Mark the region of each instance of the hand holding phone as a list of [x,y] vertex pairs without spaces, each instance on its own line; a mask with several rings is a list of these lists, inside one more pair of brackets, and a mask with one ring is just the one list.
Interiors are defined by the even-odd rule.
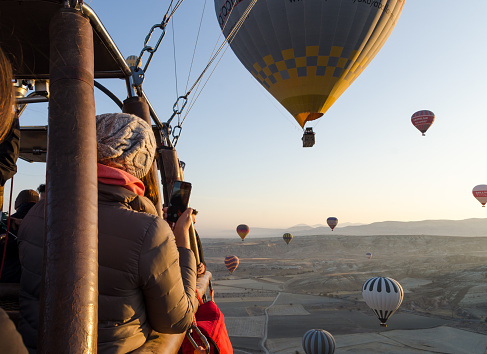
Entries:
[[169,204],[167,211],[167,221],[172,222],[176,222],[181,214],[188,208],[189,203],[189,199],[191,191],[191,183],[186,182],[182,181],[175,181],[173,187]]

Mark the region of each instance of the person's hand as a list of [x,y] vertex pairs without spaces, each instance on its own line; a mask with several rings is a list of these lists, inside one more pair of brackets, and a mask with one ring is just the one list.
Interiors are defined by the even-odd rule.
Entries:
[[190,244],[189,235],[189,228],[192,223],[192,219],[191,215],[193,210],[189,207],[186,211],[181,214],[174,226],[173,231],[175,238],[177,247],[183,247],[191,250]]
[[201,346],[197,347],[199,348],[194,349],[194,354],[205,354],[208,352]]
[[200,263],[197,268],[197,275],[201,275],[205,273],[206,271],[206,265],[205,267],[204,263]]

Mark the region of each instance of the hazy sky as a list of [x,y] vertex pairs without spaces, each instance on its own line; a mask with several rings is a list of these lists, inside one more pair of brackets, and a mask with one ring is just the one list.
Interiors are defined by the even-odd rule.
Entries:
[[[255,227],[289,227],[299,223],[324,224],[328,216],[337,216],[340,222],[370,222],[390,220],[460,219],[486,217],[487,211],[472,197],[471,190],[476,184],[487,184],[487,166],[484,162],[484,134],[487,130],[485,115],[487,69],[484,64],[487,4],[486,0],[471,0],[467,3],[451,0],[407,1],[397,25],[382,50],[361,75],[322,118],[312,125],[316,133],[316,146],[304,149],[301,141],[302,131],[291,115],[260,86],[229,49],[221,61],[184,122],[181,138],[177,147],[178,155],[186,164],[185,179],[193,184],[191,204],[200,211],[197,227],[204,236],[211,236],[211,228],[232,229],[242,222]],[[165,39],[150,65],[143,87],[161,119],[168,120],[176,97],[173,34],[176,48],[178,93],[184,94],[204,0],[184,2],[174,17],[174,30],[169,24]],[[170,1],[132,1],[95,0],[87,2],[100,17],[125,56],[140,53],[147,30],[161,19]],[[190,79],[190,86],[206,64],[219,35],[213,1],[207,0],[200,36]],[[14,185],[14,198],[21,189],[34,188],[45,179],[45,165],[20,162]],[[411,125],[410,117],[416,110],[432,110],[437,118],[425,137]],[[32,106],[21,119],[21,125],[44,125],[47,121],[47,105]],[[96,91],[97,114],[119,110],[108,98]],[[109,87],[122,99],[126,96],[124,82],[120,80],[103,80],[103,84]],[[4,192],[7,200],[10,187],[9,181]]]

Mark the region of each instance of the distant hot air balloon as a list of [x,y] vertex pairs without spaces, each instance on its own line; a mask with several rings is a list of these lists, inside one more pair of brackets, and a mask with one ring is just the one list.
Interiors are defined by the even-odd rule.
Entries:
[[231,274],[235,271],[239,264],[239,259],[237,256],[233,255],[231,256],[227,256],[224,261],[225,264],[227,268],[230,272]]
[[373,258],[372,257],[372,254],[369,252],[367,252],[366,255],[368,258],[369,259]]
[[404,297],[404,293],[400,284],[394,279],[386,277],[374,277],[367,280],[364,284],[362,290],[362,296],[367,304],[375,313],[381,322],[380,326],[387,327],[386,322],[391,315],[400,307]]
[[335,340],[332,335],[328,332],[322,329],[311,329],[304,334],[302,341],[302,345],[304,350],[306,354],[333,354],[335,350],[336,345]]
[[482,207],[485,207],[485,205],[487,202],[487,185],[478,185],[474,187],[472,191],[473,195],[482,205]]
[[290,233],[285,233],[283,236],[284,241],[288,244],[290,243],[293,238],[293,235]]
[[[217,19],[222,30],[235,54],[245,67],[271,95],[279,101],[294,117],[300,126],[304,128],[305,123],[321,117],[362,72],[381,49],[394,28],[403,8],[405,1],[396,0],[368,1],[328,1],[318,0],[292,1],[258,0],[249,13],[245,13],[252,0],[214,0]],[[241,18],[245,20],[235,36],[230,33],[239,27],[238,23]]]
[[247,225],[243,224],[239,225],[238,224],[236,231],[241,238],[243,242],[245,238],[248,234],[249,232],[249,227]]
[[336,227],[338,223],[338,219],[335,217],[330,217],[327,219],[327,223],[328,225],[331,229],[333,231],[335,227]]
[[421,132],[424,137],[425,133],[433,123],[435,118],[435,116],[433,112],[427,110],[423,110],[417,112],[412,115],[411,120],[412,124]]

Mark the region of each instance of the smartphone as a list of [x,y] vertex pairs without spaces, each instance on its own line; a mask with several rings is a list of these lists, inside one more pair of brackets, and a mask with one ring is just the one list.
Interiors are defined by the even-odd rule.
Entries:
[[167,221],[172,222],[176,222],[178,219],[180,214],[184,212],[188,208],[190,195],[192,187],[190,183],[182,181],[175,181],[173,187],[167,212]]

